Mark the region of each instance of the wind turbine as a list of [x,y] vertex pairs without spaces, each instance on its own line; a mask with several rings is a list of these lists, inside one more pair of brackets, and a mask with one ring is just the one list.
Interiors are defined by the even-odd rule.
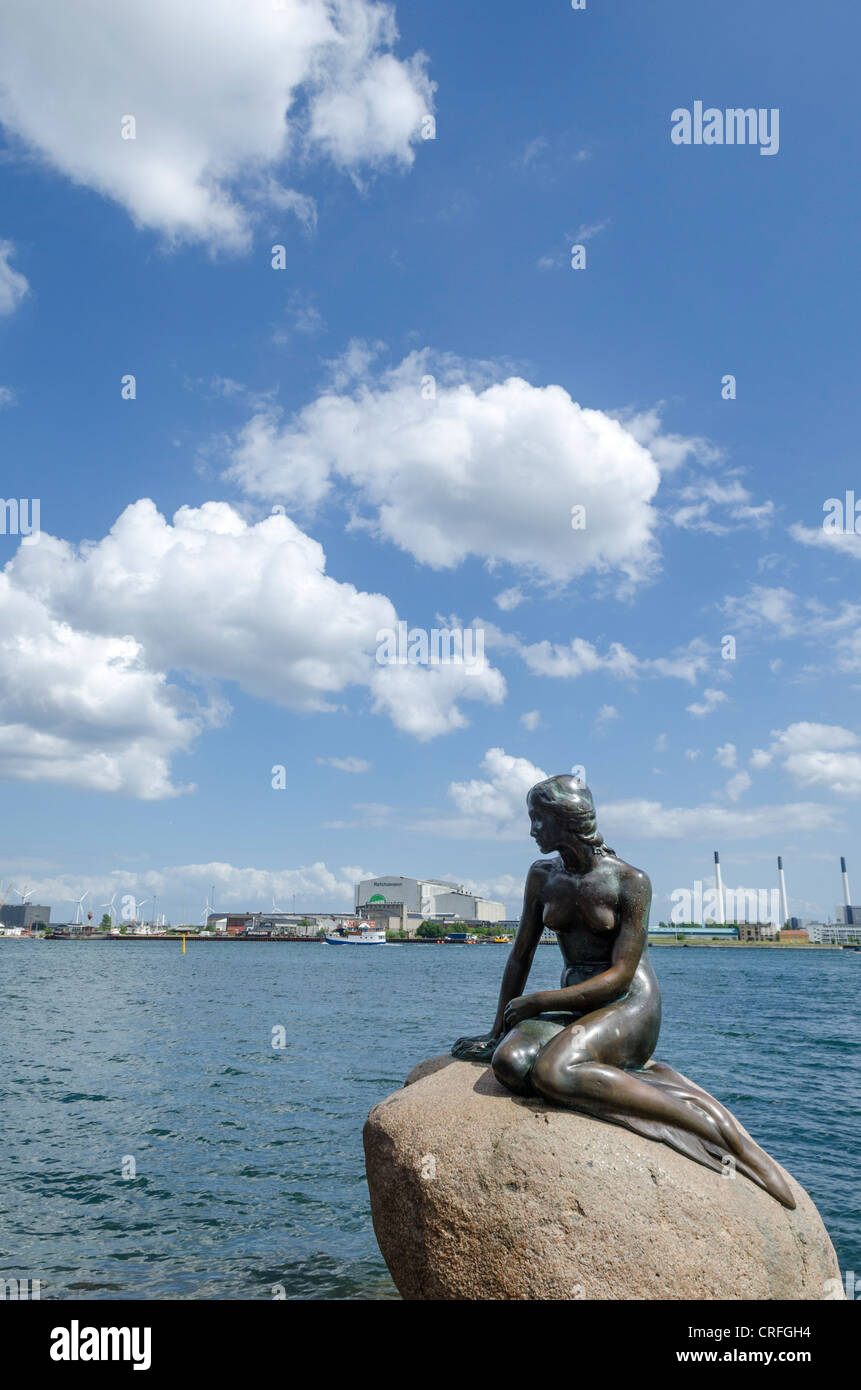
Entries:
[[12,891],[14,891],[21,899],[22,905],[26,903],[28,899],[33,895],[34,890],[28,890],[23,893],[10,885]]
[[[140,912],[140,911],[150,900],[146,899],[136,903],[136,917]],[[137,921],[141,921],[143,925],[142,920],[139,916]]]
[[115,924],[116,919],[115,906],[115,901],[116,893],[113,893],[110,901],[100,905],[104,908],[107,908],[112,928]]
[[83,925],[82,913],[84,900],[89,896],[89,890],[86,890],[78,900],[70,900],[77,904],[75,924],[78,925]]
[[202,926],[206,927],[208,924],[208,920],[211,909],[211,905],[209,899],[206,899],[204,907],[202,921]]

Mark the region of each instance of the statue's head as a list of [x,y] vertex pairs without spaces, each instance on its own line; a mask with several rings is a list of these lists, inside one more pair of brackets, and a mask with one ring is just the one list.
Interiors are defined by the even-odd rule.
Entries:
[[602,835],[597,831],[595,806],[590,788],[571,775],[558,775],[536,784],[529,792],[527,802],[532,827],[531,834],[542,853],[550,852],[578,842],[601,854],[613,854],[604,844]]

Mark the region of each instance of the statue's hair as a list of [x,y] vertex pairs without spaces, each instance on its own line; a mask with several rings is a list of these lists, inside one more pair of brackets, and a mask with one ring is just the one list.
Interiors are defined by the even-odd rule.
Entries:
[[603,837],[597,829],[595,805],[590,789],[571,775],[557,775],[534,785],[528,795],[528,800],[538,801],[545,808],[552,811],[566,829],[583,844],[591,848],[596,855],[616,857],[615,851],[604,843]]

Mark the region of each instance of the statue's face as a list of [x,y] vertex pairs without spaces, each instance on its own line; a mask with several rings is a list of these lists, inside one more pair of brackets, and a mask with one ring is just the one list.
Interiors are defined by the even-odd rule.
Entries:
[[530,800],[528,806],[531,824],[531,835],[540,850],[545,853],[553,851],[559,848],[563,839],[560,825],[554,813],[536,800]]

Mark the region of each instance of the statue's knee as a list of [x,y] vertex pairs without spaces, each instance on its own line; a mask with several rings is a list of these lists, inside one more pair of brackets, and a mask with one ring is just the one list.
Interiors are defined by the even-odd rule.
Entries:
[[600,1064],[596,1064],[570,1050],[564,1051],[549,1048],[539,1056],[533,1069],[532,1078],[536,1090],[548,1099],[564,1102],[589,1092],[590,1073],[603,1070]]
[[533,1068],[532,1075],[533,1084],[539,1093],[550,1099],[554,1099],[569,1092],[571,1088],[571,1079],[569,1069],[551,1054],[538,1057]]
[[546,1098],[562,1103],[572,1103],[578,1099],[585,1100],[610,1102],[619,1070],[613,1066],[584,1059],[551,1057],[539,1057],[533,1071],[532,1079],[536,1090]]
[[495,1077],[506,1089],[519,1094],[527,1094],[530,1089],[530,1074],[534,1057],[534,1051],[515,1044],[503,1042],[497,1048],[493,1055],[491,1066]]

